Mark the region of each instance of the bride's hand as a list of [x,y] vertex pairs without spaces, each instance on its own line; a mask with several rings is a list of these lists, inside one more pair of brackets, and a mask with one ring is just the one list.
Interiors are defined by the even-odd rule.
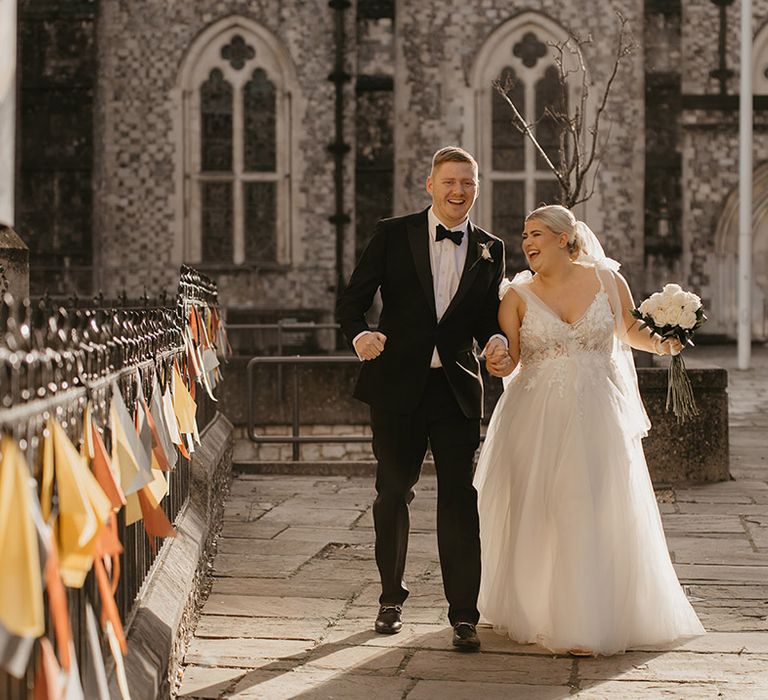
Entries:
[[486,367],[488,371],[492,376],[503,377],[508,375],[513,371],[514,367],[506,347],[501,341],[490,343],[486,348],[485,359],[486,357]]
[[657,338],[656,345],[656,350],[657,354],[674,356],[680,354],[683,349],[683,345],[677,338],[669,338],[660,342]]

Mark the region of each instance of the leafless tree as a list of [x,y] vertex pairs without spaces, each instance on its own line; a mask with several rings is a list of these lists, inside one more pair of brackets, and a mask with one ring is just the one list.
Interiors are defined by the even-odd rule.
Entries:
[[[601,153],[610,138],[610,120],[605,134],[601,134],[604,123],[606,105],[621,64],[637,47],[632,38],[627,18],[617,11],[618,29],[613,65],[602,92],[598,97],[595,111],[591,123],[587,124],[587,105],[590,98],[590,87],[583,55],[583,47],[593,42],[591,35],[581,38],[572,35],[565,41],[556,43],[550,42],[558,75],[560,94],[555,104],[546,107],[543,114],[535,121],[528,124],[509,94],[516,83],[512,76],[494,81],[493,86],[510,106],[514,116],[513,124],[525,137],[529,138],[544,161],[554,174],[560,187],[560,203],[570,208],[589,199],[593,195],[601,160]],[[558,131],[559,141],[556,162],[547,154],[536,137],[535,127],[544,118],[550,119]],[[580,81],[573,110],[569,100],[570,86],[574,80]],[[587,190],[587,180],[591,170],[591,184]]]

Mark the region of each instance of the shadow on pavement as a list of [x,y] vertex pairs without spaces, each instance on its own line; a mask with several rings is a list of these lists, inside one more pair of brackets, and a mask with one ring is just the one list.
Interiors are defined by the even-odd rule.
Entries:
[[[479,629],[484,649],[478,655],[456,652],[450,647],[451,628],[432,624],[434,631],[408,634],[407,628],[399,635],[384,637],[368,630],[346,634],[329,629],[325,641],[301,656],[271,661],[260,667],[206,688],[198,688],[192,697],[221,697],[320,700],[353,700],[396,699],[421,700],[478,698],[482,700],[561,700],[572,696],[579,689],[588,691],[585,697],[600,697],[599,685],[650,663],[660,652],[633,652],[608,658],[584,659],[554,655],[535,645],[519,645],[485,627]],[[361,627],[368,624],[361,619]]]

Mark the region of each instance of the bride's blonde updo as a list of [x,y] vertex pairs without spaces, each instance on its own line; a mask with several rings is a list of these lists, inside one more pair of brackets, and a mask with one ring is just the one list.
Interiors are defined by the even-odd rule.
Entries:
[[544,205],[535,209],[528,214],[525,219],[526,223],[531,220],[536,220],[541,222],[556,234],[565,233],[568,238],[568,244],[567,248],[571,259],[576,259],[579,255],[582,249],[581,241],[577,231],[576,223],[577,221],[573,213],[567,208],[561,205],[553,204],[555,205]]

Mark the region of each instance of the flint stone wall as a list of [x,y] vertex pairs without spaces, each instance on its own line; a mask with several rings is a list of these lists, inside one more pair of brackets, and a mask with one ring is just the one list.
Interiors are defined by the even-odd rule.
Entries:
[[[562,26],[571,34],[581,37],[593,36],[596,40],[584,48],[592,96],[599,95],[613,66],[618,24],[616,11],[620,11],[629,21],[638,42],[642,42],[643,3],[636,0],[614,2],[581,0],[565,3],[555,0],[543,0],[535,3],[504,0],[484,0],[481,4],[399,2],[396,20],[396,55],[399,62],[395,77],[395,207],[397,211],[417,210],[429,204],[423,183],[433,151],[449,143],[462,144],[476,151],[475,115],[468,112],[468,105],[474,105],[470,76],[475,58],[493,31],[521,13],[532,9]],[[593,198],[579,215],[585,218],[614,257],[621,260],[628,275],[639,274],[643,264],[643,190],[636,184],[642,182],[644,163],[644,70],[642,50],[639,46],[621,67],[605,112],[610,115],[610,138],[602,153],[602,162]],[[490,220],[478,222],[490,226]]]
[[[189,49],[206,28],[224,18],[236,15],[258,23],[279,39],[296,69],[299,94],[291,96],[302,108],[292,148],[301,153],[299,169],[291,174],[299,192],[292,209],[292,243],[296,252],[290,265],[220,266],[215,270],[189,260],[217,278],[220,298],[228,305],[261,308],[333,308],[335,277],[335,231],[328,219],[334,212],[333,158],[327,150],[334,133],[334,86],[328,79],[334,64],[334,12],[325,0],[310,0],[300,3],[269,0],[192,0],[182,3],[153,0],[137,3],[102,0],[99,15],[99,67],[96,118],[97,139],[104,146],[97,151],[95,186],[97,201],[95,228],[99,237],[98,274],[105,293],[111,296],[126,288],[129,296],[175,286],[183,249],[182,212],[185,205],[177,168],[182,156],[182,117],[179,99],[180,70]],[[345,210],[351,211],[351,170],[347,162]],[[353,12],[347,11],[349,38],[354,37]],[[345,128],[349,136],[353,129],[353,115],[348,109]],[[352,85],[346,84],[347,97],[352,96]]]
[[[641,394],[652,424],[651,431],[643,443],[653,482],[657,484],[684,481],[716,481],[728,479],[728,415],[727,372],[723,369],[688,369],[701,415],[680,427],[672,414],[666,412],[666,368],[639,368],[638,373]],[[351,364],[301,368],[299,388],[302,434],[366,434],[369,421],[369,408],[351,397],[359,367]],[[292,417],[292,368],[285,367],[283,377],[283,401],[278,400],[276,367],[260,365],[255,371],[253,412],[258,434],[289,434]],[[234,358],[228,367],[219,396],[225,411],[244,438],[247,434],[244,429],[248,419],[248,387],[245,370],[249,358]],[[302,458],[306,460],[356,460],[372,458],[368,444],[302,445]],[[261,445],[254,448],[245,448],[241,455],[245,459],[275,461],[292,459],[290,445]],[[502,390],[501,380],[485,377],[485,421],[486,426]]]

